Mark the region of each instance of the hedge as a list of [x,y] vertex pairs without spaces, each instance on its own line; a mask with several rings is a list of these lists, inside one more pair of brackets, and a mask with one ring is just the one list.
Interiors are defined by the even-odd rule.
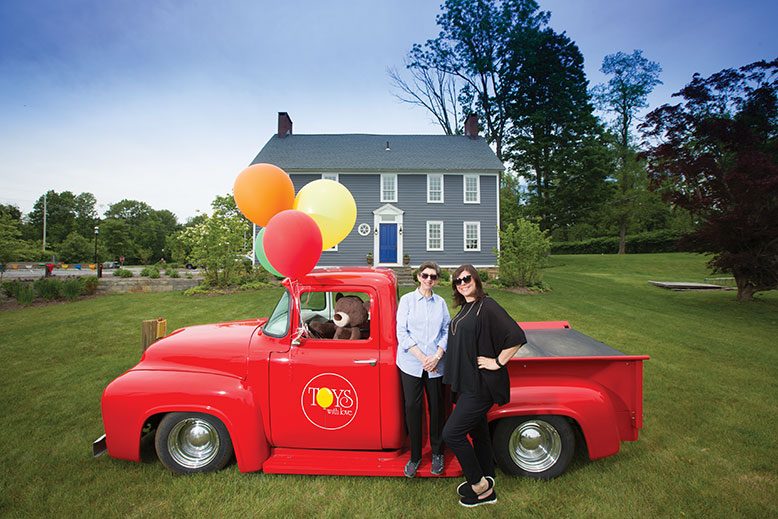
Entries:
[[[684,233],[677,231],[662,230],[642,233],[634,235],[628,235],[626,239],[626,253],[644,253],[677,252],[681,250],[678,245],[679,240],[684,237]],[[619,237],[611,237],[595,238],[581,241],[565,242],[556,242],[551,244],[551,254],[613,254],[618,253],[619,245]]]

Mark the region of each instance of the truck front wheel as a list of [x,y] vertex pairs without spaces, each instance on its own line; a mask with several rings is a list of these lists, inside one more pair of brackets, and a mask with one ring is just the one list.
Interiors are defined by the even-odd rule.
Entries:
[[171,471],[183,474],[190,473],[215,471],[224,468],[231,458],[233,453],[232,443],[227,429],[219,419],[206,414],[196,413],[170,413],[163,418],[157,430],[155,441],[155,445],[158,456],[162,463]]
[[501,420],[496,426],[493,445],[497,461],[501,469],[506,473],[540,479],[552,479],[562,474],[567,468],[572,458],[575,447],[575,438],[573,429],[568,421],[561,416],[543,415],[513,417]]

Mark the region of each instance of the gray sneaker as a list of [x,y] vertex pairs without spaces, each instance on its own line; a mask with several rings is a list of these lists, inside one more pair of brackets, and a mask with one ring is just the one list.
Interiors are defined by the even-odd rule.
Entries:
[[415,477],[418,468],[420,464],[421,460],[415,461],[409,460],[404,468],[404,475],[409,478]]
[[434,475],[439,475],[443,473],[444,467],[444,454],[433,454],[432,457],[431,473]]

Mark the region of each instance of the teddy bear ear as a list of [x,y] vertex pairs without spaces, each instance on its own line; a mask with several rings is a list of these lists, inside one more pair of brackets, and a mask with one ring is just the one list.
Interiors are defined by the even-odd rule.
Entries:
[[340,292],[336,293],[335,300],[336,302],[341,299],[341,298],[345,296],[341,293]]

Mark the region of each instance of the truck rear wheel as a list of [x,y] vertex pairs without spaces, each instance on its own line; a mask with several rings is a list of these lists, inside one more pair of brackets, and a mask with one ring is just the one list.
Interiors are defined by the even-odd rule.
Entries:
[[158,456],[161,461],[169,470],[181,474],[216,471],[224,468],[231,458],[233,453],[232,443],[228,432],[221,420],[210,415],[198,413],[170,413],[163,418],[157,430],[155,441],[155,445]]
[[501,469],[506,473],[540,479],[552,479],[562,474],[567,468],[572,458],[575,447],[575,438],[573,428],[564,417],[550,415],[513,417],[501,420],[496,426],[493,444],[497,461]]

